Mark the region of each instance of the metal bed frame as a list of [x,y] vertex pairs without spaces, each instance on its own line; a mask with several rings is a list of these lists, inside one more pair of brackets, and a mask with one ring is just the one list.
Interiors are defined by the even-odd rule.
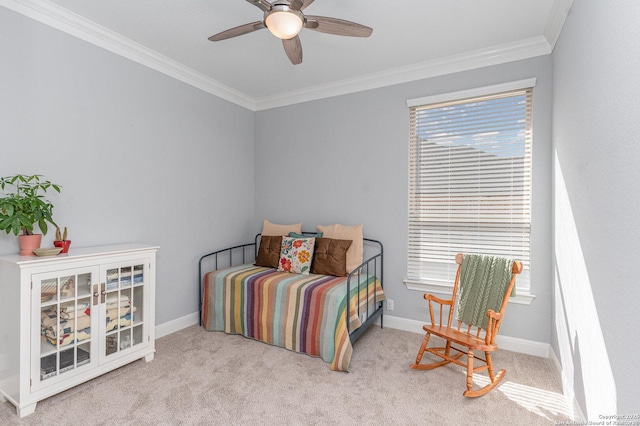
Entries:
[[[202,327],[202,305],[204,274],[219,269],[254,262],[257,255],[261,234],[257,234],[254,238],[254,242],[230,247],[203,255],[200,259],[198,268],[199,302],[199,323]],[[365,246],[373,247],[374,253],[349,274],[347,278],[347,295],[350,294],[351,281],[355,276],[355,283],[359,283],[360,274],[368,275],[373,274],[377,276],[384,289],[383,272],[383,246],[380,241],[364,237]],[[365,313],[365,319],[357,329],[351,330],[349,324],[349,320],[351,313],[349,304],[347,304],[347,312],[346,319],[348,332],[352,343],[356,341],[371,325],[379,316],[380,325],[383,329],[383,300],[378,301],[374,292],[373,312],[370,312],[369,303],[366,304],[366,311],[361,312],[360,303],[357,304],[357,316],[362,319],[361,313]],[[303,234],[310,235],[316,232],[303,232]],[[369,300],[369,290],[367,285],[367,300]],[[213,268],[209,268],[212,263]]]

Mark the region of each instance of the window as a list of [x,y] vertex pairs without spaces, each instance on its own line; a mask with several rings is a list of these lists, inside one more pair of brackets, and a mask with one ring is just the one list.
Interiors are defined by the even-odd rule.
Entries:
[[452,286],[457,267],[454,260],[456,253],[477,253],[506,256],[522,261],[525,269],[517,280],[517,295],[529,296],[529,250],[531,219],[531,184],[532,88],[536,81],[532,79],[473,90],[407,101],[410,111],[408,274],[406,283],[409,288],[436,292]]

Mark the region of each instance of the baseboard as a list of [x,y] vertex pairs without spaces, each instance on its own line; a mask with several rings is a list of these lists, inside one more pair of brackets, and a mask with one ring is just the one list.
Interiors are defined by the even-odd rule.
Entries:
[[[497,344],[503,349],[526,354],[548,358],[551,357],[551,349],[549,344],[542,343],[523,339],[506,336],[497,336]],[[156,326],[155,332],[156,338],[160,338],[195,324],[199,324],[199,313],[196,312]],[[385,327],[423,334],[422,326],[424,322],[386,315],[383,315],[383,323]],[[380,323],[378,318],[375,323]],[[556,358],[555,363],[559,365]]]
[[155,334],[156,338],[160,338],[188,327],[199,323],[199,312],[194,312],[194,313],[166,322],[155,327]]
[[[507,336],[498,336],[496,341],[501,348],[512,351],[547,358],[552,358],[552,351],[550,345],[543,343]],[[157,339],[195,324],[199,324],[199,313],[195,312],[182,317],[156,326],[155,333]],[[424,322],[386,315],[383,315],[383,323],[385,327],[423,334],[422,326]],[[553,360],[561,371],[557,357]],[[379,324],[379,318],[375,322]]]
[[[551,349],[549,344],[513,337],[500,335],[495,339],[500,348],[507,350],[547,358],[549,358]],[[385,327],[403,330],[422,334],[424,332],[422,328],[425,322],[385,315],[383,317],[383,323]]]
[[579,424],[587,424],[587,419],[577,401],[573,388],[573,384],[569,380],[563,368],[560,360],[557,356],[553,348],[550,348],[550,355],[549,357],[553,362],[561,379],[563,388],[563,393],[566,399],[566,403],[573,408],[572,417],[575,422],[579,422]]

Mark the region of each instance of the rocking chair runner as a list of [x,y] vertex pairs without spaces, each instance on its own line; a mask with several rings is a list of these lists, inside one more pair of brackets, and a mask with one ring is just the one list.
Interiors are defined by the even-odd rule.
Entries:
[[[426,333],[415,362],[410,367],[414,369],[427,370],[443,366],[452,362],[467,368],[466,389],[463,395],[469,397],[478,397],[484,395],[497,386],[504,376],[506,370],[501,370],[495,376],[490,353],[498,349],[495,342],[508,300],[514,289],[516,276],[524,269],[521,262],[490,256],[456,254],[458,266],[451,299],[444,300],[430,294],[425,294],[424,298],[428,301],[431,324],[422,326]],[[473,390],[473,373],[487,369],[490,383],[479,389]],[[431,335],[439,336],[447,341],[445,347],[431,348],[427,347]],[[425,350],[443,359],[439,362],[428,364],[420,364]],[[452,326],[453,312],[455,307],[460,279],[462,269],[462,285],[460,298],[458,305],[457,326]],[[439,305],[439,322],[435,323],[434,316],[433,302]],[[443,325],[443,311],[448,309],[447,323]],[[474,359],[481,360],[485,364],[474,368]],[[473,351],[482,351],[486,354],[484,359],[477,356]],[[458,359],[466,355],[466,364]],[[452,343],[466,348],[466,350],[453,346]],[[451,351],[458,352],[452,356]]]

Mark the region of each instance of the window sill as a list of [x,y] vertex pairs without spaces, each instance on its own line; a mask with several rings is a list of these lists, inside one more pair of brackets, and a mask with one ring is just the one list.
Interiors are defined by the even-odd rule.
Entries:
[[[445,284],[427,283],[427,282],[405,279],[403,281],[406,287],[410,290],[418,291],[426,293],[433,293],[431,294],[450,296],[452,292],[453,286],[452,284]],[[536,296],[528,292],[517,291],[517,296],[510,297],[509,302],[510,303],[526,305],[530,305]]]

